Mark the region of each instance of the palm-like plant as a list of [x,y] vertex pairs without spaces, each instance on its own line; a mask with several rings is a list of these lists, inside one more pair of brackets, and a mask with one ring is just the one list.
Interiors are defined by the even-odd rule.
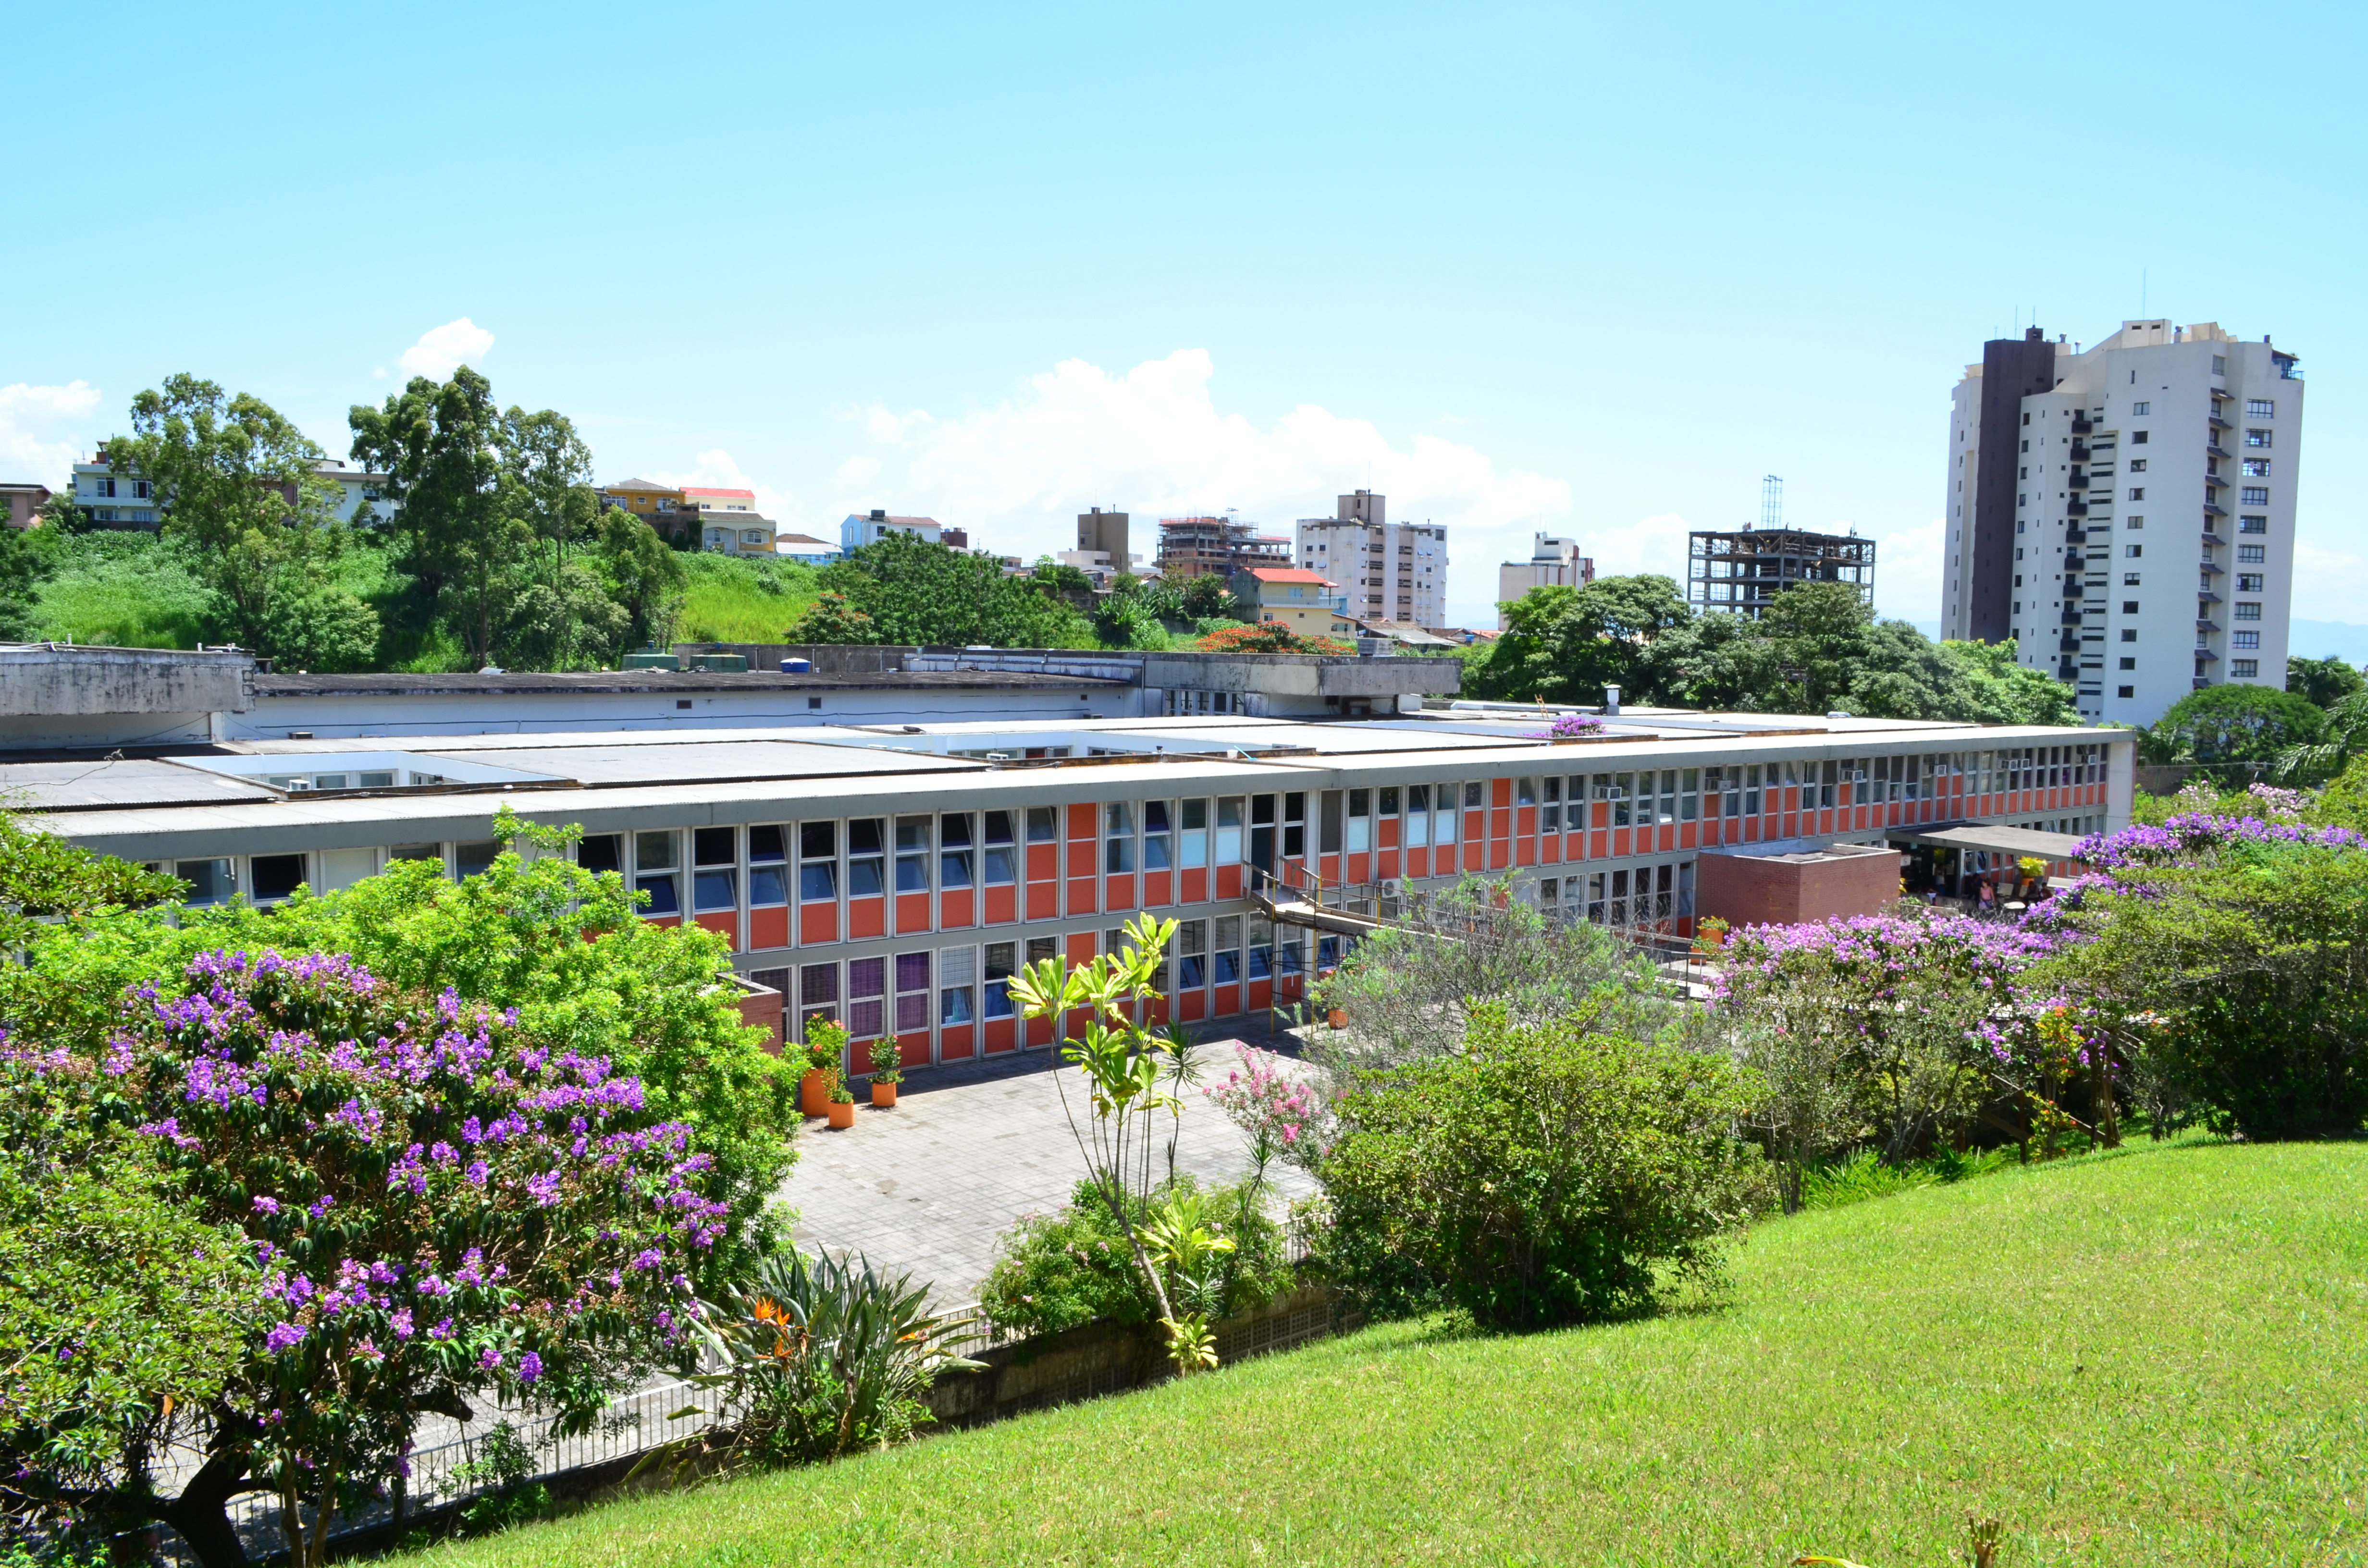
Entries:
[[2277,752],[2272,766],[2273,778],[2281,784],[2314,784],[2341,773],[2353,758],[2368,754],[2368,692],[2359,692],[2340,699],[2328,710],[2325,723],[2316,743],[2288,746]]
[[694,1381],[726,1390],[727,1424],[736,1429],[735,1445],[748,1445],[771,1460],[820,1460],[896,1442],[930,1417],[922,1397],[940,1373],[978,1365],[952,1352],[948,1342],[957,1325],[928,1310],[928,1286],[913,1284],[909,1274],[883,1275],[860,1255],[819,1253],[812,1260],[795,1252],[768,1259],[758,1276],[709,1310],[704,1335],[723,1366]]
[[[1086,1011],[1089,1019],[1082,1035],[1064,1039],[1061,1054],[1085,1079],[1084,1115],[1070,1100],[1064,1082],[1056,1078],[1066,1117],[1093,1183],[1120,1225],[1169,1337],[1169,1355],[1181,1373],[1215,1365],[1214,1346],[1201,1315],[1180,1313],[1168,1288],[1168,1269],[1154,1257],[1159,1214],[1138,1225],[1134,1215],[1149,1208],[1155,1119],[1163,1111],[1180,1118],[1182,1101],[1162,1085],[1190,1071],[1189,1057],[1179,1063],[1176,1030],[1146,1028],[1135,1021],[1136,1006],[1153,997],[1163,951],[1178,923],[1144,915],[1122,928],[1126,942],[1118,954],[1105,954],[1064,972],[1059,959],[1046,959],[1014,976],[1010,994],[1030,1019]],[[1196,1264],[1207,1253],[1205,1248],[1190,1254]],[[1179,1233],[1172,1238],[1189,1246],[1190,1241]]]

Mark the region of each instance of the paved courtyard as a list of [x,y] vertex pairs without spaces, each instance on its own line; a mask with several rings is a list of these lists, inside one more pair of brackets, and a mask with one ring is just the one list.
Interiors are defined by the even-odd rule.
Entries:
[[[853,1129],[833,1132],[811,1119],[799,1142],[800,1158],[782,1196],[801,1211],[795,1233],[802,1246],[860,1250],[874,1263],[932,1282],[939,1303],[971,1301],[992,1263],[998,1236],[1024,1213],[1051,1211],[1064,1204],[1087,1167],[1063,1111],[1058,1087],[1066,1087],[1071,1106],[1087,1116],[1079,1075],[1040,1049],[985,1062],[910,1071],[893,1111],[858,1104]],[[1247,1140],[1214,1104],[1196,1089],[1187,1094],[1175,1165],[1205,1180],[1233,1180],[1249,1169]],[[1201,1051],[1205,1083],[1220,1081],[1237,1065],[1234,1037],[1213,1033]],[[1315,1190],[1304,1173],[1278,1165],[1269,1169],[1285,1201]],[[1296,1057],[1297,1040],[1245,1030],[1247,1042]],[[1166,1169],[1164,1129],[1154,1170]]]

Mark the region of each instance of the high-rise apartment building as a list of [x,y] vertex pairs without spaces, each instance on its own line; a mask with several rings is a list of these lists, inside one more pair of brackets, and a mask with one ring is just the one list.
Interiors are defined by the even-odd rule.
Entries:
[[1426,627],[1445,625],[1444,587],[1448,562],[1444,526],[1389,524],[1384,495],[1360,490],[1338,497],[1335,517],[1299,519],[1296,530],[1298,565],[1326,576],[1345,589],[1348,615],[1363,620],[1387,620]]
[[2075,685],[2079,712],[2088,720],[2146,725],[2189,691],[2224,681],[2283,687],[2304,388],[2295,356],[2261,342],[2238,342],[2212,323],[2180,327],[2161,319],[2125,321],[2114,335],[2087,350],[2032,327],[2021,339],[1993,340],[1954,389],[1950,433],[1942,622],[1946,638],[2017,642],[2020,661]]

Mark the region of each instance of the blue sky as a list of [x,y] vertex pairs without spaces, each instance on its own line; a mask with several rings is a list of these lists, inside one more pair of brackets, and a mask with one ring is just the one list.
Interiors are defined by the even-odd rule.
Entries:
[[1013,554],[1057,547],[1089,503],[1154,515],[1226,507],[1282,527],[1363,484],[1390,493],[1393,514],[1452,524],[1452,614],[1490,625],[1496,562],[1541,528],[1581,537],[1606,570],[1673,567],[1686,526],[1732,526],[1756,512],[1761,473],[1783,474],[1791,522],[1854,525],[1886,540],[1883,608],[1934,619],[1948,390],[1984,338],[2031,322],[2091,342],[2142,310],[2277,337],[2311,379],[2295,616],[2368,623],[2368,556],[2355,493],[2368,345],[2355,295],[2363,226],[2359,7],[2129,6],[1191,7],[120,7],[14,6],[0,14],[0,51],[43,85],[11,114],[12,242],[0,262],[0,474],[34,478],[119,425],[132,392],[182,369],[266,396],[342,456],[345,410],[466,347],[504,401],[568,412],[594,443],[602,474],[747,482],[783,524],[822,533],[848,509],[929,512]]

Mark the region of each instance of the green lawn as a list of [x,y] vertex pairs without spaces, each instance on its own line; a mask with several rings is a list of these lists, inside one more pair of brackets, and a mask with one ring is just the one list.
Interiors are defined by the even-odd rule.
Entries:
[[434,1564],[933,1562],[1547,1562],[1769,1565],[1816,1551],[1884,1568],[1962,1562],[1964,1511],[1996,1514],[2009,1526],[2000,1568],[2043,1563],[2332,1563],[2368,1561],[2368,1147],[2187,1144],[1998,1175],[1768,1223],[1740,1251],[1723,1302],[1651,1321],[1520,1338],[1468,1338],[1398,1324],[1142,1393],[1080,1405],[851,1462],[635,1501],[426,1554]]

